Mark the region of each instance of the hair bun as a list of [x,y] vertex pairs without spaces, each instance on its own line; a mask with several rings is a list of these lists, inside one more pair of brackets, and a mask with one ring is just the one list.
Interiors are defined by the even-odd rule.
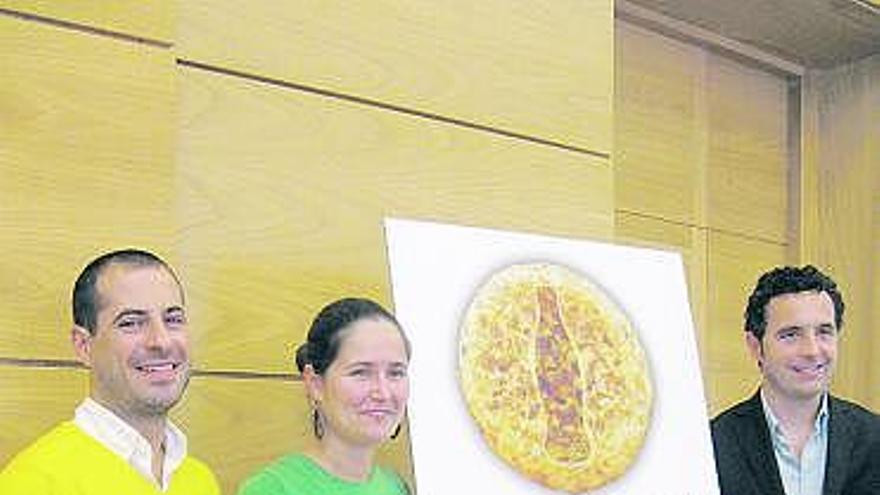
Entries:
[[310,353],[310,347],[308,342],[305,342],[297,348],[295,355],[295,360],[298,370],[302,373],[304,369],[307,364],[311,364],[312,361]]

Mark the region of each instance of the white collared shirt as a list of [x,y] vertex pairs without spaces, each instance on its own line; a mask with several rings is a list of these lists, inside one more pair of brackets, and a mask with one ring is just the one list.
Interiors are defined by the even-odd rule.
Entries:
[[822,495],[825,474],[828,439],[828,404],[827,393],[823,395],[819,410],[814,423],[813,430],[803,448],[799,459],[790,449],[778,420],[767,403],[762,390],[761,397],[764,411],[770,432],[774,452],[786,495]]
[[187,441],[185,436],[170,420],[166,420],[164,457],[161,482],[157,482],[152,471],[152,449],[148,441],[132,427],[108,409],[90,398],[86,398],[76,409],[73,423],[110,450],[121,457],[139,473],[163,491],[167,491],[171,477],[187,455]]

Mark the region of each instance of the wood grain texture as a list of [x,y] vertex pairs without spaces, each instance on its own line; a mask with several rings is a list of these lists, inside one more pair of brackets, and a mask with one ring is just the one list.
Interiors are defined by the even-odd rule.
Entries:
[[0,9],[65,22],[109,32],[125,34],[130,36],[172,44],[175,31],[175,15],[176,3],[169,0],[143,2],[134,0],[116,0],[112,2],[33,0],[0,0]]
[[74,409],[87,393],[88,387],[88,373],[84,370],[37,368],[26,368],[0,365],[0,470],[5,466],[12,456],[61,421],[72,419]]
[[708,360],[704,365],[706,372],[707,397],[712,415],[752,394],[760,381],[759,370],[748,354],[745,342],[744,323],[744,313],[748,297],[761,274],[776,266],[786,264],[787,251],[784,245],[710,231],[708,241],[708,280],[707,302],[709,332],[706,339]]
[[875,293],[880,282],[880,273],[874,270],[880,253],[875,239],[880,238],[878,226],[878,186],[880,182],[880,142],[877,131],[880,126],[880,56],[875,56],[854,64],[843,65],[833,70],[811,73],[818,116],[818,197],[819,262],[840,285],[846,302],[845,324],[835,381],[835,389],[842,394],[878,408],[880,404],[875,377],[880,371],[876,364],[880,340],[874,331],[878,324]]
[[681,42],[622,21],[617,21],[616,71],[614,140],[616,209],[685,224],[778,242],[789,242],[788,205],[787,83],[784,78],[711,53],[707,49]]
[[168,256],[173,238],[174,185],[173,144],[174,85],[173,60],[167,50],[60,29],[38,23],[0,16],[3,42],[0,46],[0,174],[0,244],[5,248],[0,263],[0,356],[55,358],[72,358],[68,341],[70,292],[79,270],[93,256],[108,249],[135,245],[150,248]]
[[[871,382],[866,393],[865,401],[875,411],[880,411],[880,357],[880,338],[877,334],[876,328],[880,323],[880,171],[880,163],[876,163],[880,155],[880,142],[875,139],[868,142],[875,149],[872,155],[875,159],[873,167],[875,172],[873,188],[874,192],[873,205],[873,230],[874,243],[872,251],[873,255],[873,281],[870,285],[873,297],[872,328],[876,331],[864,333],[871,335],[871,349],[869,358]],[[875,57],[872,61],[874,67],[870,73],[870,87],[874,89],[873,95],[869,102],[870,108],[876,109],[873,114],[875,128],[880,127],[880,110],[880,92],[876,90],[880,85],[880,57]]]
[[180,57],[394,105],[560,142],[606,154],[610,152],[613,73],[613,6],[611,0],[548,2],[469,2],[461,0],[450,2],[300,2],[296,6],[265,0],[236,4],[207,0],[180,3],[179,46]]
[[706,229],[677,224],[664,220],[621,212],[615,214],[615,239],[625,243],[676,251],[681,254],[685,266],[691,312],[696,332],[696,338],[702,365],[704,366],[710,361],[706,342],[708,338],[707,309],[706,293],[707,287],[707,242],[708,234]]
[[[874,220],[873,233],[874,231],[873,266],[874,281],[872,285],[873,307],[872,321],[875,329],[880,321],[880,253],[880,217],[880,173],[875,178]],[[880,339],[876,331],[870,332],[871,349],[869,358],[871,382],[867,391],[865,401],[874,411],[880,411],[880,367],[877,363],[880,358]],[[880,77],[876,84],[880,87]]]
[[615,230],[617,240],[680,250],[686,262],[691,301],[701,358],[709,410],[714,413],[750,392],[760,378],[747,359],[742,341],[742,312],[747,294],[759,273],[786,260],[788,198],[786,86],[783,78],[723,58],[702,47],[687,44],[618,20],[616,29],[615,158]]
[[611,170],[605,160],[322,97],[185,68],[180,71],[182,98],[178,193],[183,235],[179,246],[186,268],[194,318],[210,337],[200,344],[202,367],[290,371],[293,344],[301,341],[314,314],[327,302],[344,295],[364,295],[388,304],[390,297],[382,225],[385,215],[569,236],[611,237]]
[[693,225],[704,225],[703,202],[707,132],[704,75],[704,53],[701,49],[626,23],[619,20],[616,24],[614,152],[615,180],[615,206],[618,210],[641,213],[675,222]]
[[812,263],[819,264],[820,232],[819,214],[820,210],[819,124],[817,79],[814,71],[807,71],[801,81],[801,162],[797,171],[798,203],[797,225],[798,257],[801,264]]
[[787,169],[787,100],[785,79],[770,74],[715,55],[710,55],[707,68],[707,88],[709,123],[706,194],[707,200],[707,221],[710,228],[757,237],[773,242],[787,242],[788,196]]

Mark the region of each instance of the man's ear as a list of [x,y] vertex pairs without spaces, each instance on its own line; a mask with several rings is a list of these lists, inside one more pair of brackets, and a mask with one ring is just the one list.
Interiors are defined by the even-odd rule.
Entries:
[[750,354],[757,363],[760,368],[762,366],[763,358],[763,351],[761,342],[755,334],[747,330],[746,333],[745,342]]
[[91,367],[92,335],[89,330],[78,325],[74,325],[71,330],[71,341],[77,357],[86,367]]

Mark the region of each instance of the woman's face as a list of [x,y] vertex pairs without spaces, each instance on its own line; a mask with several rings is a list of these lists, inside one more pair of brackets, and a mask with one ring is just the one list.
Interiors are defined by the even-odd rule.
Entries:
[[324,419],[325,440],[332,436],[348,444],[360,446],[374,446],[388,438],[402,419],[409,392],[407,368],[408,362],[404,341],[397,326],[383,317],[359,319],[344,330],[339,351],[335,359],[322,376],[314,375],[311,387],[312,397],[317,400]]

